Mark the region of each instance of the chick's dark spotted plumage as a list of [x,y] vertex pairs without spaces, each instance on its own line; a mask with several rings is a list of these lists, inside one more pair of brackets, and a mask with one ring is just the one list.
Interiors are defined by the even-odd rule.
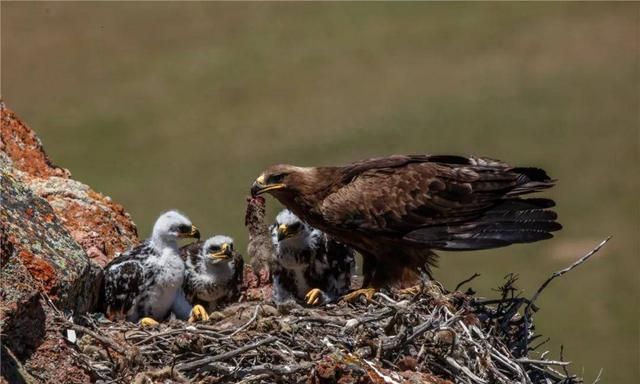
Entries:
[[174,211],[169,211],[160,216],[154,225],[152,237],[112,260],[105,268],[105,275],[103,283],[103,299],[108,317],[113,320],[122,319],[136,321],[143,317],[150,317],[156,320],[162,320],[172,311],[180,318],[187,318],[191,308],[186,301],[182,288],[184,276],[184,264],[179,255],[177,242],[179,238],[198,237],[199,232],[184,215]]
[[201,304],[209,311],[212,311],[221,304],[230,302],[238,298],[242,281],[242,277],[244,262],[241,254],[234,249],[233,239],[227,236],[213,236],[205,241],[190,244],[181,248],[181,255],[185,263],[186,270],[185,274],[184,289],[187,298],[192,305]]
[[282,303],[290,299],[305,300],[310,290],[317,290],[318,300],[312,304],[324,303],[333,301],[343,294],[349,289],[352,275],[355,269],[355,256],[353,250],[337,242],[318,230],[303,222],[289,210],[284,210],[276,216],[276,221],[271,227],[272,241],[274,245],[273,264],[273,296],[275,303]]

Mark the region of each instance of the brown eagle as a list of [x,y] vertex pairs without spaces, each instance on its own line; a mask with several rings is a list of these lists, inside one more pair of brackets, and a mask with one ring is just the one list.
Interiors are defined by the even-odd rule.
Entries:
[[499,161],[484,158],[443,155],[395,155],[390,157],[370,159],[338,167],[300,167],[289,165],[272,165],[256,179],[251,189],[253,197],[268,192],[301,219],[361,253],[363,257],[363,290],[357,291],[370,297],[375,290],[393,284],[415,281],[423,270],[430,277],[430,268],[434,266],[437,258],[433,250],[461,251],[495,248],[517,243],[526,243],[552,238],[551,232],[561,229],[556,213],[548,209],[555,205],[553,200],[542,198],[525,198],[521,196],[552,187],[555,182],[542,169],[530,167],[513,167]]

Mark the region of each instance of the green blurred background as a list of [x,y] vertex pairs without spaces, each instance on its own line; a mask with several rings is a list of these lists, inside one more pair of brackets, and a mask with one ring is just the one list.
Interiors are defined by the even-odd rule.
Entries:
[[[561,343],[575,373],[584,374],[589,383],[603,367],[605,383],[639,383],[638,265],[639,251],[639,193],[638,170],[640,5],[636,3],[509,4],[367,3],[350,4],[78,3],[18,3],[2,1],[2,95],[8,105],[38,132],[54,162],[70,169],[75,177],[123,203],[145,237],[159,212],[174,207],[185,211],[206,234],[228,233],[243,250],[246,244],[243,217],[245,198],[252,181],[269,163],[286,162],[301,165],[338,164],[362,158],[398,153],[476,154],[497,158],[521,165],[542,166],[561,181],[549,194],[556,199],[564,229],[552,241],[492,251],[444,254],[435,276],[450,288],[476,271],[483,275],[471,284],[487,297],[509,271],[518,273],[524,294],[530,296],[550,273],[574,261],[608,235],[615,237],[593,260],[552,283],[539,300],[537,331],[553,339],[545,348],[558,358]],[[270,214],[279,207],[270,199]]]

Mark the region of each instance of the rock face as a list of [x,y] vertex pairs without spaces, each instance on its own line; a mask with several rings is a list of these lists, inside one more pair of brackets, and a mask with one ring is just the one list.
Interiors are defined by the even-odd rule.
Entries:
[[52,164],[45,152],[40,141],[32,130],[21,122],[17,117],[0,102],[0,152],[4,158],[3,174],[7,171],[33,191],[35,195],[47,200],[62,223],[74,239],[85,251],[89,257],[102,267],[113,257],[114,253],[123,251],[137,243],[137,230],[130,217],[119,204],[115,203],[108,197],[94,191],[86,185],[71,179],[69,171]]
[[52,309],[46,302],[50,299],[58,309],[69,314],[78,314],[94,309],[98,298],[98,290],[103,266],[113,257],[138,242],[135,224],[121,206],[83,184],[71,179],[69,171],[51,164],[37,136],[0,102],[0,325],[2,333],[2,377],[11,382],[30,382],[35,377],[42,381],[58,381],[62,372],[70,378],[64,382],[88,382],[89,376],[73,364],[71,353],[64,353],[67,346],[61,342],[53,323]]

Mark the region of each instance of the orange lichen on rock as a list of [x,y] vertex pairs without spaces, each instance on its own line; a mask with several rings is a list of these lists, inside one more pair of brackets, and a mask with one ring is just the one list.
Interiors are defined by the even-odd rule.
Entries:
[[0,131],[0,150],[6,153],[13,161],[14,167],[32,176],[41,177],[55,176],[67,178],[70,177],[69,171],[63,168],[53,165],[44,151],[40,141],[33,131],[16,117],[14,112],[5,107],[4,102],[0,101],[0,124],[2,125]]
[[23,250],[18,253],[18,257],[29,272],[42,286],[46,293],[50,295],[54,294],[53,290],[57,287],[56,271],[52,265],[46,261],[25,250]]
[[[37,195],[47,200],[52,207],[55,214],[76,241],[96,264],[104,266],[116,255],[137,244],[138,240],[136,227],[131,218],[121,205],[114,202],[109,198],[80,182],[70,179],[70,171],[52,164],[36,134],[0,101],[0,151],[7,155],[15,172],[12,176],[17,177]],[[53,221],[53,215],[42,218],[48,222]]]
[[[104,196],[89,189],[87,190],[72,188],[74,192],[66,195],[48,194],[44,196],[52,206],[58,217],[74,239],[85,251],[92,260],[102,267],[108,263],[117,253],[123,252],[137,243],[137,230],[129,216],[120,205],[112,202]],[[91,196],[91,204],[87,203],[87,196]],[[70,179],[68,185],[73,183]]]

